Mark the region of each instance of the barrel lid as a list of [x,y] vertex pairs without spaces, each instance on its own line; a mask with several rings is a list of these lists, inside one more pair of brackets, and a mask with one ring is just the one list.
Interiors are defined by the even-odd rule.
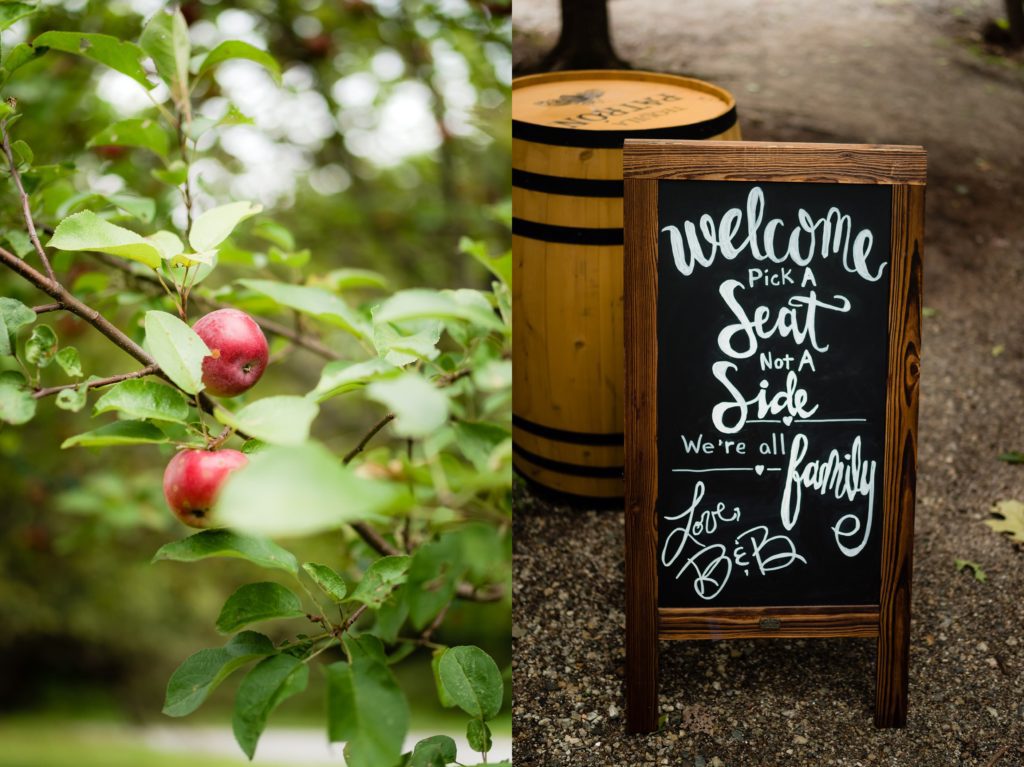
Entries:
[[580,70],[548,73],[517,78],[513,82],[513,137],[521,140],[568,146],[593,147],[621,147],[625,138],[673,138],[704,139],[720,134],[736,123],[735,101],[728,91],[700,80],[655,72],[607,70]]

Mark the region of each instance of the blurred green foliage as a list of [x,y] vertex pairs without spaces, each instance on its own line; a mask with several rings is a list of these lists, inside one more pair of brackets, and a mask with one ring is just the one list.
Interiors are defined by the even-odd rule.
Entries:
[[[270,279],[295,279],[305,268],[335,282],[356,281],[356,301],[379,300],[381,279],[348,269],[373,269],[391,289],[414,285],[484,287],[487,271],[459,249],[464,236],[495,253],[508,247],[510,31],[504,7],[465,2],[249,1],[182,3],[193,41],[211,49],[222,39],[242,39],[269,50],[280,64],[282,86],[258,62],[229,61],[192,93],[197,120],[220,124],[200,139],[196,197],[203,208],[231,198],[260,201],[274,216],[221,251],[221,265],[209,285],[221,298],[235,298],[230,278],[260,270]],[[230,562],[207,562],[202,571],[171,563],[148,564],[159,544],[182,536],[160,496],[160,473],[172,450],[166,447],[58,451],[62,440],[93,427],[87,411],[72,413],[47,403],[28,426],[0,428],[0,707],[17,708],[45,700],[63,685],[95,684],[114,691],[137,716],[157,712],[168,673],[191,651],[220,644],[211,620],[234,587],[257,577],[254,568]],[[17,99],[17,134],[35,154],[27,163],[48,186],[34,213],[45,233],[65,216],[104,201],[142,222],[182,217],[177,193],[158,178],[177,171],[155,155],[114,145],[102,133],[112,122],[153,113],[142,88],[126,77],[72,55],[52,52],[23,66],[3,88],[3,97]],[[135,40],[145,18],[164,4],[154,0],[41,0],[42,13],[16,23],[2,35],[4,53],[48,29],[77,30]],[[136,282],[80,256],[60,254],[53,263],[61,279],[108,316],[125,322],[146,309],[168,309],[165,299],[144,293]],[[435,637],[438,642],[481,644],[505,666],[510,616],[503,605],[457,604]],[[70,314],[48,318],[62,342],[79,348],[87,375],[131,370],[129,359]],[[374,556],[362,545],[325,536],[290,547],[303,561],[331,562],[338,569],[366,567]],[[350,446],[374,419],[372,413],[324,407],[314,434],[330,447]],[[300,350],[283,366],[271,366],[263,391],[306,392],[317,382],[321,363]],[[5,246],[21,255],[28,250],[10,180],[5,178],[0,222],[9,234]],[[6,272],[0,272],[0,294],[36,304],[39,294]],[[269,305],[250,294],[246,308],[256,312]],[[150,209],[135,194],[155,200]],[[127,327],[137,341],[142,327]],[[284,352],[279,338],[271,352]]]

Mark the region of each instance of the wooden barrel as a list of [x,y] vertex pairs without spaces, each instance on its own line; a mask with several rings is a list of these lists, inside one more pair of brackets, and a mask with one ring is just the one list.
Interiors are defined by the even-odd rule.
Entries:
[[537,492],[580,506],[621,507],[623,492],[623,391],[624,387],[622,145],[625,138],[739,139],[734,100],[727,91],[699,80],[642,71],[568,71],[516,78],[513,83],[513,444],[515,468]]

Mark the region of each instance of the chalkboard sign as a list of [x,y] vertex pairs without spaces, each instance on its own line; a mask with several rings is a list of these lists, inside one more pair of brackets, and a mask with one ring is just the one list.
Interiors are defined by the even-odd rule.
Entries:
[[629,140],[625,146],[626,300],[627,698],[630,731],[649,731],[656,725],[657,639],[819,636],[867,636],[879,639],[876,724],[901,727],[905,719],[919,356],[921,250],[925,154],[916,147]]

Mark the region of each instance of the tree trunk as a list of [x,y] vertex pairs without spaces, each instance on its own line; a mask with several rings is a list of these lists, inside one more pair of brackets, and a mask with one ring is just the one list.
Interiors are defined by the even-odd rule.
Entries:
[[1024,46],[1024,0],[1005,0],[1006,14],[1009,26],[1009,33],[1012,45],[1016,47]]
[[626,69],[630,66],[615,53],[610,36],[607,0],[561,0],[561,30],[557,44],[545,57],[538,68],[542,71],[574,69]]

